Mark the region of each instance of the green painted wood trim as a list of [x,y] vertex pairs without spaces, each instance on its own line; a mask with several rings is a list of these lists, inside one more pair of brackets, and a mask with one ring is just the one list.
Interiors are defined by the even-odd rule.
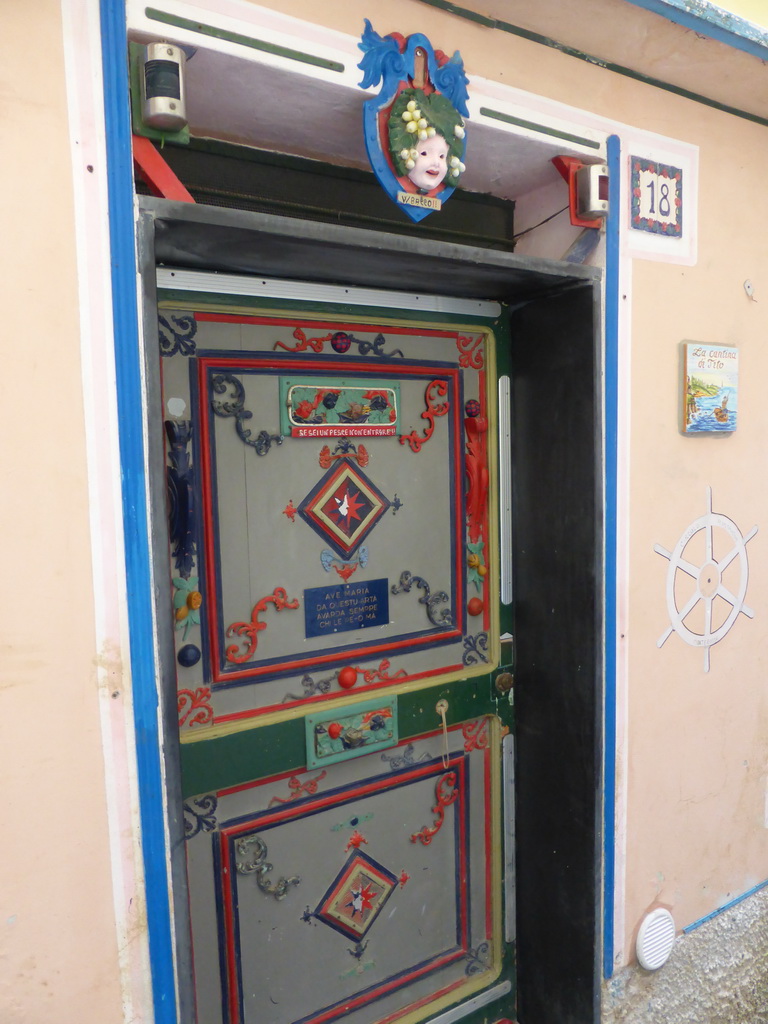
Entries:
[[[181,744],[181,763],[184,798],[225,788],[270,775],[303,768],[305,761],[305,729],[303,716],[266,726],[257,727],[213,739]],[[449,725],[487,714],[499,715],[503,724],[512,728],[514,711],[506,699],[497,699],[490,675],[474,679],[457,681],[398,695],[398,719],[400,741],[439,728],[439,718],[435,710],[436,701],[443,698],[450,703],[446,718]]]
[[489,18],[445,0],[418,0],[426,5],[443,10],[460,18],[477,23],[489,28],[498,30],[559,51],[564,54],[620,75],[693,101],[728,114],[768,127],[768,119],[741,109],[733,107],[687,89],[661,80],[616,63],[604,60],[539,33],[531,31],[504,21]]
[[556,129],[484,107],[480,107],[481,115],[537,132],[586,147],[597,149],[601,148],[600,142]]
[[343,73],[346,67],[342,63],[278,45],[182,17],[177,16],[148,6],[144,11],[147,17],[160,23],[231,42],[267,53],[336,72]]

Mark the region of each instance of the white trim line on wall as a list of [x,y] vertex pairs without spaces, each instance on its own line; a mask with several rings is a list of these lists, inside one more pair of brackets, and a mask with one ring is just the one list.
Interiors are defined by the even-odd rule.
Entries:
[[85,434],[88,476],[97,673],[118,958],[125,1020],[152,1021],[153,1015],[146,922],[140,835],[139,807],[128,650],[119,445],[118,441],[111,294],[100,25],[98,5],[72,0],[61,0],[62,27],[73,182]]

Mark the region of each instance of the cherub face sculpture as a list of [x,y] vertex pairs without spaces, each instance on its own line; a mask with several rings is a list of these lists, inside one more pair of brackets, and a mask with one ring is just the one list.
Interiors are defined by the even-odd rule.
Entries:
[[417,152],[413,168],[409,170],[407,176],[420,190],[430,191],[442,183],[448,172],[448,161],[449,147],[442,135],[436,134],[423,141],[419,141],[415,148]]
[[406,178],[420,191],[431,193],[445,185],[455,186],[465,168],[462,160],[465,132],[463,120],[447,98],[435,92],[429,94],[417,89],[402,90],[393,105],[388,124],[390,153],[396,173],[401,179]]

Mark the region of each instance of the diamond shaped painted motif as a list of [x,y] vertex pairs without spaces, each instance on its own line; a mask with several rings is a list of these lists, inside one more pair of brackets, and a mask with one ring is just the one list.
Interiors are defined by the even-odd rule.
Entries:
[[338,463],[329,470],[299,505],[299,515],[343,558],[351,557],[390,506],[390,502],[368,478],[349,459],[340,459]]
[[356,850],[348,859],[321,900],[315,912],[315,917],[354,941],[360,941],[371,927],[398,883],[397,877],[365,853]]

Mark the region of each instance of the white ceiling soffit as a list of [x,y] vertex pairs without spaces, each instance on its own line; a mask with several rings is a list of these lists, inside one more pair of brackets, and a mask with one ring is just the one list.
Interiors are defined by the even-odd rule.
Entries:
[[[178,25],[167,25],[147,15],[147,6],[128,2],[129,38],[140,43],[160,38],[196,48],[186,68],[187,112],[192,135],[326,161],[337,165],[369,169],[362,132],[362,104],[366,94],[359,86],[357,39],[323,29],[306,39],[308,25],[264,9],[237,4],[237,11],[250,15],[250,24],[186,4],[164,4],[162,9],[170,14],[275,46],[306,52],[345,67],[342,73],[226,39],[217,39]],[[518,90],[502,90],[493,82],[493,95],[482,95],[483,80],[470,78],[469,158],[461,186],[466,189],[514,200],[541,186],[561,179],[550,161],[557,155],[577,155],[589,163],[605,160],[605,134],[558,116],[533,112],[522,104]],[[303,32],[304,38],[285,32],[292,23]],[[480,107],[494,111],[495,117],[480,115]],[[262,12],[263,23],[252,17]]]

